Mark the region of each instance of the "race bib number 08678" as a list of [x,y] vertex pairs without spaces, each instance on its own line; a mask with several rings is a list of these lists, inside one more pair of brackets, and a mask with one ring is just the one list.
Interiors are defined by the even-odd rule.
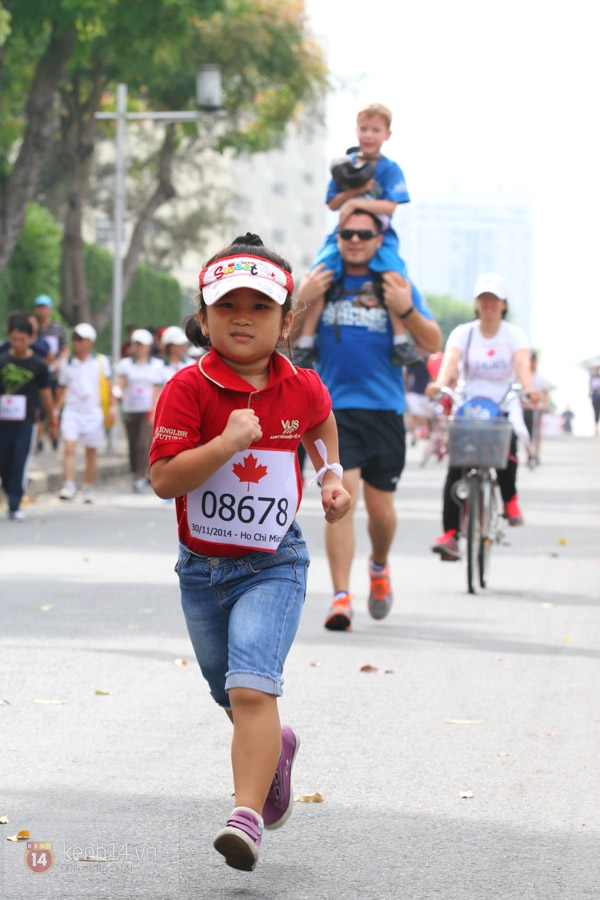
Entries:
[[288,451],[257,450],[241,451],[198,488],[188,494],[187,503],[188,525],[192,538],[213,543],[220,543],[258,550],[274,552],[290,526],[298,506],[298,492],[295,465],[295,454]]

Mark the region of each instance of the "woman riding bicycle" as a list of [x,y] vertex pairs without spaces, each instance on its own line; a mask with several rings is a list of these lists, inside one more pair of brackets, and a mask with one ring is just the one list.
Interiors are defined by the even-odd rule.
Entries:
[[[531,371],[529,343],[523,329],[504,321],[507,310],[507,296],[503,278],[496,274],[485,274],[477,280],[474,291],[475,303],[475,321],[458,326],[451,333],[447,341],[442,364],[436,379],[427,386],[427,394],[432,398],[458,376],[458,392],[462,398],[484,397],[499,404],[514,381],[518,380],[535,403],[538,392],[531,389]],[[435,539],[431,549],[447,561],[459,560],[458,535],[460,524],[460,508],[452,493],[452,486],[461,478],[462,468],[449,467],[443,493],[443,523],[444,533]],[[523,524],[516,488],[517,462],[517,439],[513,429],[507,467],[498,471],[498,481],[504,503],[504,511],[509,524],[514,526]],[[508,413],[514,430],[513,416],[522,416],[517,398],[514,414]]]

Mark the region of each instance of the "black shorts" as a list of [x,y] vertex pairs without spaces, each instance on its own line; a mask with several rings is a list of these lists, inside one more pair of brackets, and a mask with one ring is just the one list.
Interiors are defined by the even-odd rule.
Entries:
[[362,479],[371,486],[382,491],[395,491],[405,464],[405,432],[403,415],[390,410],[341,409],[333,411],[338,428],[340,460],[344,469],[360,469]]

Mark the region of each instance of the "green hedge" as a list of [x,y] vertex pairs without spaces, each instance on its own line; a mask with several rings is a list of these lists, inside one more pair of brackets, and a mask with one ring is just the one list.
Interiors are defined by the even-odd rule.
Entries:
[[[124,299],[122,313],[123,339],[125,339],[124,327],[128,322],[135,322],[138,327],[155,328],[173,324],[179,324],[184,316],[187,302],[176,279],[166,273],[156,271],[141,263],[138,267],[127,295]],[[101,306],[112,284],[113,272],[113,260],[112,255],[96,246],[87,244],[84,251],[84,258],[92,312]],[[102,352],[110,353],[112,342],[112,324],[99,334],[96,347]]]
[[47,294],[55,298],[59,295],[59,271],[61,250],[62,230],[48,210],[32,202],[28,207],[25,223],[18,242],[5,269],[0,277],[0,329],[4,334],[4,326],[8,313],[14,310],[31,311],[34,298],[41,294]]
[[[28,208],[25,224],[18,243],[5,270],[0,277],[0,333],[4,335],[4,326],[8,314],[14,310],[31,311],[34,298],[43,293],[50,295],[55,301],[55,314],[58,318],[58,299],[60,295],[60,265],[62,230],[48,210],[32,202]],[[164,272],[156,271],[141,263],[136,272],[129,291],[123,302],[122,319],[123,325],[133,321],[140,327],[157,327],[180,323],[190,307],[176,279]],[[84,258],[92,311],[99,309],[112,285],[113,269],[112,254],[92,244],[85,244]],[[97,345],[100,351],[109,353],[111,348],[112,324],[99,334]]]

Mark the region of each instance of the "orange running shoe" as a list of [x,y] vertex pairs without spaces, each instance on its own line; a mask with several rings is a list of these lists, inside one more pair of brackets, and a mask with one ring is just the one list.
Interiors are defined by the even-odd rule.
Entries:
[[334,597],[333,602],[325,621],[324,627],[329,630],[351,630],[351,625],[352,615],[351,602],[353,595],[348,592],[338,592]]
[[370,561],[369,565],[370,585],[370,593],[368,599],[368,610],[371,616],[376,620],[380,620],[386,617],[390,611],[393,603],[393,595],[390,580],[390,569],[388,564],[382,572],[373,572]]

